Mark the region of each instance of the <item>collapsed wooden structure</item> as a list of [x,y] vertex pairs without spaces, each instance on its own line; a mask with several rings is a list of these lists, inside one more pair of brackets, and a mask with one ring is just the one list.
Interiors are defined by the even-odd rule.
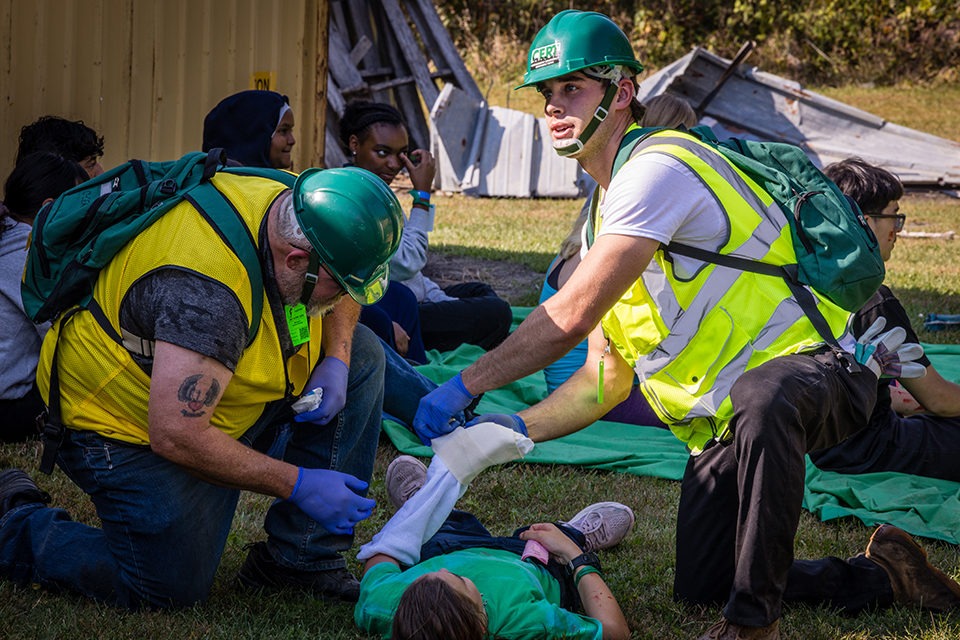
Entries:
[[407,122],[413,148],[429,148],[439,163],[435,187],[445,191],[460,191],[472,195],[528,197],[532,196],[577,197],[581,172],[576,161],[560,159],[553,152],[543,119],[514,110],[488,106],[463,61],[431,0],[334,0],[331,4],[329,35],[329,66],[325,144],[325,164],[329,167],[340,166],[349,160],[338,140],[338,124],[347,103],[355,98],[395,104]]
[[431,0],[334,0],[331,4],[329,39],[329,74],[327,90],[328,108],[326,143],[326,166],[341,166],[347,159],[337,137],[337,124],[347,102],[355,98],[394,103],[407,121],[412,144],[425,149],[430,142],[430,130],[424,114],[432,108],[441,90],[438,81],[455,85],[476,100],[482,100],[482,95],[464,64]]

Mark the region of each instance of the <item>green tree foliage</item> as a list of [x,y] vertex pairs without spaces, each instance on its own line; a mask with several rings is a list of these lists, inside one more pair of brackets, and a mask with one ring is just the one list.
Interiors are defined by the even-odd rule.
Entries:
[[456,40],[475,43],[481,52],[489,39],[507,37],[521,43],[529,43],[539,28],[557,12],[569,8],[598,11],[609,15],[626,30],[643,62],[652,68],[658,68],[687,53],[692,46],[701,45],[723,56],[732,57],[744,41],[756,40],[759,45],[750,63],[804,82],[844,84],[851,81],[890,85],[904,80],[960,82],[960,4],[954,0],[733,0],[583,0],[438,0],[437,4]]

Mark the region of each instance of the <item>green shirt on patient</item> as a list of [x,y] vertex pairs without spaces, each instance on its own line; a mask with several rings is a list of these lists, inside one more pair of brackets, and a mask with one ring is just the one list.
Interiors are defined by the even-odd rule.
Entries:
[[454,574],[471,579],[485,598],[488,619],[488,637],[496,636],[513,640],[551,638],[590,639],[600,640],[603,628],[598,620],[569,612],[560,606],[560,587],[556,580],[540,565],[523,561],[516,553],[494,549],[475,548],[458,551],[426,560],[404,571],[390,562],[375,565],[363,577],[360,596],[354,614],[356,624],[369,633],[389,637],[394,613],[403,593],[410,584],[421,576],[444,568]]

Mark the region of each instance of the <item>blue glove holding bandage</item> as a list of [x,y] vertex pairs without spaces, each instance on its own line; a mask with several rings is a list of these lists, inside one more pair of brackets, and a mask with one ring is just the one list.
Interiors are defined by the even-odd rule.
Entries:
[[314,410],[299,414],[294,419],[298,422],[309,422],[319,425],[325,425],[345,407],[349,367],[341,360],[334,357],[327,356],[316,366],[307,385],[307,389],[311,390],[319,387],[323,389],[321,404]]
[[486,423],[494,423],[512,430],[524,436],[528,437],[527,428],[524,421],[519,415],[515,414],[488,413],[475,418],[467,423],[464,427],[468,428],[477,424]]
[[467,391],[462,381],[462,371],[454,377],[426,395],[421,400],[413,421],[414,431],[424,445],[429,446],[432,439],[449,433],[459,425],[456,421],[452,419],[455,414],[466,408],[475,397]]
[[297,482],[289,499],[308,515],[319,523],[329,532],[335,534],[351,534],[355,524],[371,515],[375,501],[361,496],[354,492],[365,490],[369,485],[351,475],[332,470],[316,469],[308,469],[300,467]]

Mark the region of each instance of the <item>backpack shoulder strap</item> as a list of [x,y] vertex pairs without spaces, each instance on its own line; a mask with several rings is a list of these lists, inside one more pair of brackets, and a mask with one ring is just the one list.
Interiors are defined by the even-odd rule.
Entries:
[[263,309],[263,277],[256,243],[252,233],[243,222],[235,209],[211,183],[204,183],[192,189],[184,197],[214,229],[224,242],[242,262],[250,280],[252,297],[251,302],[251,322],[249,327],[248,344],[252,343],[258,331]]

